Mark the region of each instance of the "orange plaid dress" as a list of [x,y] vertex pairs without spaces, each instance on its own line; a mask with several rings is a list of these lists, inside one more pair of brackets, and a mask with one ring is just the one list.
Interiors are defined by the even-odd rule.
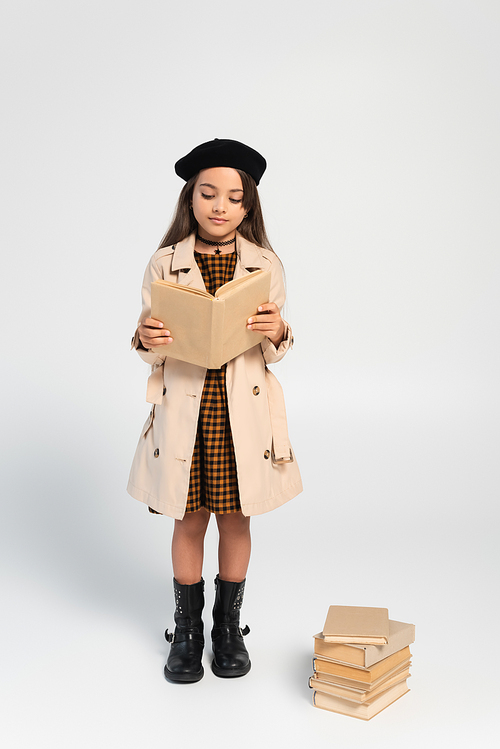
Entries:
[[[192,513],[204,507],[207,511],[218,514],[226,514],[241,511],[235,458],[227,404],[226,379],[226,364],[220,369],[208,369],[201,398],[196,440],[193,452],[186,509],[186,513]],[[231,253],[216,255],[203,254],[195,252],[195,257],[208,292],[213,295],[220,286],[233,279],[236,262],[236,251]],[[154,509],[148,508],[151,513],[158,514]]]
[[[224,514],[240,511],[240,506],[237,473],[227,404],[226,381],[226,364],[220,369],[207,369],[201,400],[196,440],[193,453],[186,509],[187,514],[203,508],[213,513]],[[219,287],[233,278],[236,261],[236,252],[225,254],[203,254],[195,252],[195,258],[201,272],[207,291],[213,295]]]
[[[186,509],[186,513],[195,512],[203,507],[211,513],[224,514],[240,511],[240,506],[237,473],[227,404],[226,381],[226,364],[220,369],[208,369],[201,399],[197,433],[192,460]],[[219,287],[233,278],[236,261],[236,252],[225,254],[203,254],[195,252],[195,258],[201,272],[207,291],[213,295]]]

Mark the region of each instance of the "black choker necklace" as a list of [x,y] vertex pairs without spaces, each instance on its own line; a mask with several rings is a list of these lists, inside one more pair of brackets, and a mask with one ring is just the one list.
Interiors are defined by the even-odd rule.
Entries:
[[220,255],[221,253],[220,247],[228,246],[235,243],[235,237],[229,240],[225,241],[215,241],[204,239],[197,232],[196,239],[205,244],[217,248],[214,250],[215,254]]

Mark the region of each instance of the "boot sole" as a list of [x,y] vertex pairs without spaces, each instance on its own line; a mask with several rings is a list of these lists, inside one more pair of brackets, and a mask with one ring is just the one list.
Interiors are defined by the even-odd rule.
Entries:
[[194,674],[188,673],[177,673],[169,671],[165,665],[164,670],[164,675],[167,680],[173,683],[194,683],[199,681],[204,677],[204,672],[203,665],[200,670]]
[[217,676],[221,678],[233,678],[240,677],[246,675],[250,671],[251,667],[251,662],[249,661],[248,665],[244,667],[237,669],[226,669],[220,668],[213,659],[211,666],[213,673]]

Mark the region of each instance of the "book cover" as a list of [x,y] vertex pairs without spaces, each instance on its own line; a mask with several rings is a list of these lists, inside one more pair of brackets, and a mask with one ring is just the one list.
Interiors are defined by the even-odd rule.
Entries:
[[394,674],[382,679],[378,685],[370,690],[357,688],[350,686],[338,684],[320,679],[317,674],[310,677],[309,682],[310,688],[327,694],[331,694],[356,703],[363,703],[368,701],[377,696],[391,687],[410,677],[410,668],[406,667]]
[[388,645],[370,645],[335,643],[326,642],[322,633],[314,635],[314,651],[316,655],[350,665],[368,667],[376,663],[403,648],[415,642],[415,625],[396,621],[389,619],[389,632]]
[[332,695],[323,693],[315,690],[313,693],[313,705],[322,709],[365,720],[369,720],[401,697],[405,694],[410,691],[405,681],[404,681],[390,688],[368,702],[361,704],[357,704]]
[[313,667],[314,671],[320,671],[326,673],[351,679],[370,684],[385,674],[411,657],[410,648],[406,647],[368,668],[364,668],[357,666],[349,666],[330,660],[323,658],[313,658]]
[[258,269],[250,274],[231,281],[220,287],[214,296],[203,290],[159,280],[151,284],[151,317],[160,320],[171,333],[173,340],[171,344],[152,348],[153,352],[211,369],[220,369],[226,362],[261,342],[265,336],[255,331],[248,330],[246,326],[248,318],[256,313],[258,306],[269,301],[270,283],[270,273]]
[[323,630],[323,634],[325,642],[340,643],[351,643],[381,645],[388,643],[389,633],[389,620],[387,608],[366,607],[330,605]]
[[411,664],[411,659],[409,658],[404,661],[372,681],[368,682],[357,679],[352,679],[342,676],[321,671],[321,664],[318,663],[319,668],[314,670],[314,677],[317,677],[319,680],[333,684],[349,687],[366,691],[372,691],[376,689],[389,678],[398,674],[405,670],[410,668]]

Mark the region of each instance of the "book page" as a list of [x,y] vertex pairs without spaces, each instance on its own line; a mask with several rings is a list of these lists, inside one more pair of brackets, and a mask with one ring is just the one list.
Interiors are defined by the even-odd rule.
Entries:
[[210,298],[211,299],[214,297],[207,291],[180,284],[172,283],[167,281],[163,279],[158,279],[157,281],[153,282],[162,286],[169,287],[185,291],[186,292]]

